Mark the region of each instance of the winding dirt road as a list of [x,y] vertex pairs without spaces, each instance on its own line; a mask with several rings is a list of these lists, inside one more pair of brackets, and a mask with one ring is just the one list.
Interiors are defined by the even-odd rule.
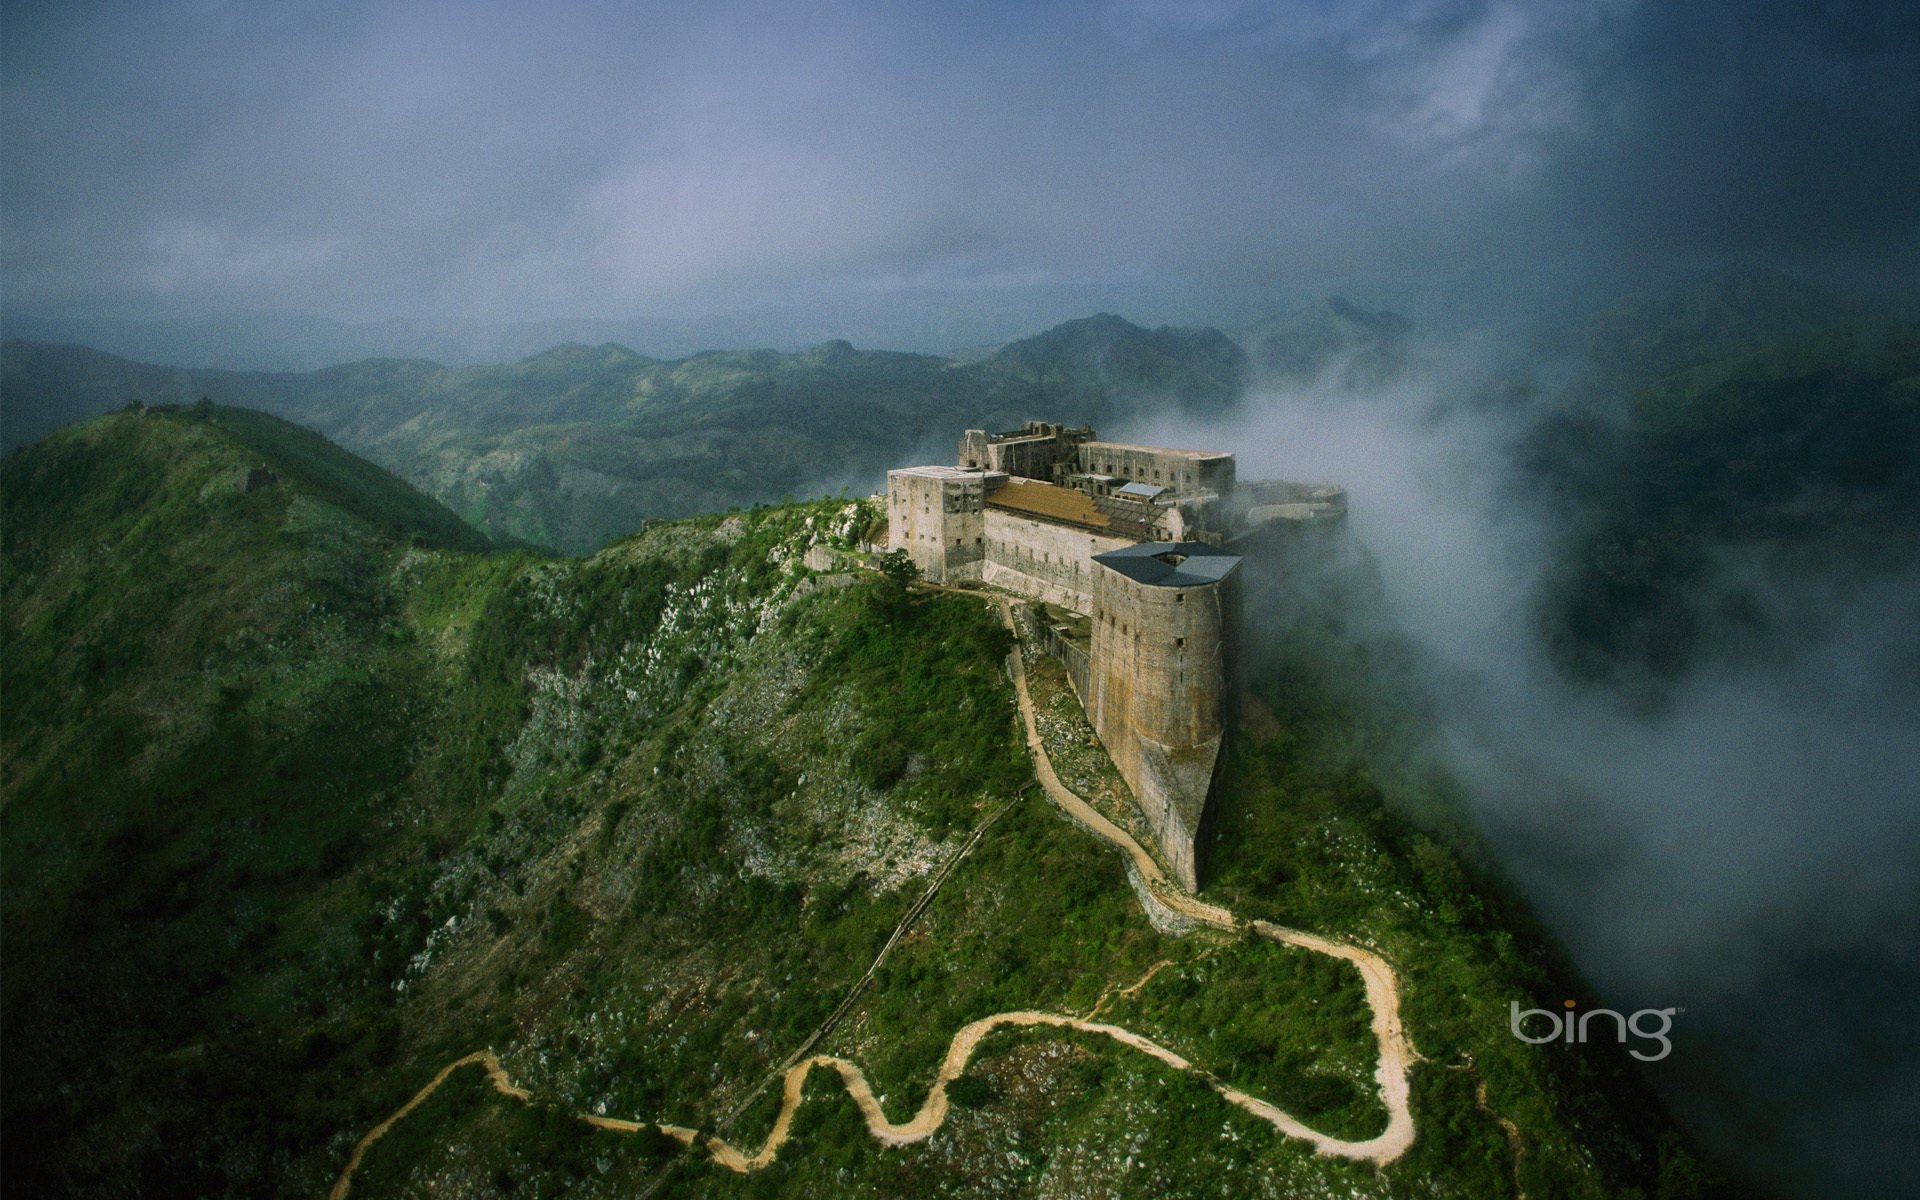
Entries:
[[[1155,896],[1174,911],[1211,926],[1231,930],[1246,927],[1260,937],[1350,961],[1360,972],[1373,1016],[1372,1029],[1381,1052],[1375,1078],[1389,1117],[1387,1128],[1375,1138],[1355,1143],[1318,1133],[1267,1102],[1230,1088],[1219,1089],[1224,1098],[1274,1125],[1282,1133],[1312,1142],[1321,1154],[1369,1160],[1383,1166],[1399,1158],[1411,1145],[1416,1134],[1410,1108],[1409,1069],[1418,1057],[1400,1017],[1397,977],[1384,959],[1370,951],[1263,921],[1241,922],[1227,909],[1201,901],[1173,883],[1141,844],[1062,783],[1053,768],[1037,726],[1020,649],[1013,650],[1008,660],[1036,772],[1048,796],[1077,822],[1124,851]],[[1016,629],[1009,600],[998,598],[1002,618],[1009,629]]]
[[[1397,977],[1385,960],[1370,951],[1259,920],[1242,922],[1226,909],[1200,900],[1173,884],[1143,846],[1059,781],[1038,731],[1020,650],[1016,648],[1007,658],[1036,771],[1047,795],[1078,823],[1123,851],[1158,899],[1181,914],[1218,929],[1249,930],[1259,937],[1349,961],[1362,975],[1380,1053],[1375,1078],[1389,1121],[1381,1135],[1354,1142],[1319,1133],[1268,1102],[1201,1074],[1224,1100],[1271,1124],[1279,1133],[1310,1142],[1318,1153],[1386,1166],[1401,1157],[1414,1142],[1415,1128],[1409,1105],[1409,1068],[1419,1058],[1400,1019]],[[951,1040],[935,1083],[918,1112],[901,1124],[889,1121],[861,1067],[848,1060],[825,1054],[811,1055],[785,1071],[780,1108],[766,1141],[751,1155],[716,1135],[703,1140],[714,1162],[742,1174],[771,1164],[787,1141],[810,1074],[818,1067],[836,1071],[876,1141],[903,1146],[929,1138],[946,1120],[948,1084],[962,1075],[982,1039],[1002,1028],[1055,1027],[1106,1037],[1182,1072],[1198,1069],[1181,1055],[1123,1027],[1094,1021],[1107,996],[1085,1017],[1027,1010],[997,1013],[963,1026]],[[463,1066],[482,1066],[499,1093],[527,1103],[531,1094],[513,1084],[492,1051],[476,1051],[446,1066],[408,1102],[360,1139],[330,1192],[330,1200],[344,1200],[367,1150]],[[691,1147],[702,1135],[687,1127],[582,1114],[579,1119],[597,1128],[630,1133],[652,1128]],[[1002,618],[1011,629],[1015,625],[1008,600],[997,599]],[[1161,963],[1120,995],[1139,990],[1165,963]]]

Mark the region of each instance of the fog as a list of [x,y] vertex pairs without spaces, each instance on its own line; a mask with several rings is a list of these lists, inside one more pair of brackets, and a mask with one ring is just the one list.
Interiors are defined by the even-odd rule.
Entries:
[[1674,1055],[1646,1071],[1679,1112],[1725,1158],[1796,1195],[1888,1194],[1920,1188],[1907,1145],[1920,1120],[1920,1049],[1895,1013],[1920,977],[1920,574],[1791,576],[1779,564],[1726,553],[1715,569],[1758,580],[1781,634],[1765,653],[1714,658],[1673,686],[1653,712],[1608,688],[1571,684],[1545,660],[1533,607],[1535,586],[1556,545],[1557,522],[1514,477],[1512,446],[1540,409],[1461,403],[1492,382],[1501,337],[1428,343],[1424,362],[1393,387],[1360,394],[1332,386],[1254,394],[1238,417],[1212,425],[1143,421],[1126,435],[1237,452],[1241,477],[1342,483],[1350,490],[1350,536],[1374,558],[1394,623],[1418,645],[1442,730],[1432,751],[1466,783],[1474,818],[1503,871],[1520,887],[1605,1001],[1619,1008],[1677,1007]]

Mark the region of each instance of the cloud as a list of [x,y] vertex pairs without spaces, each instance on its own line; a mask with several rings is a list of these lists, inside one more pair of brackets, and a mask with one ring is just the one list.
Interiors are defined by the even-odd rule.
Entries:
[[552,5],[182,3],[9,6],[0,89],[0,194],[9,306],[66,310],[300,308],[346,316],[684,313],[931,277],[965,283],[1036,273],[1085,285],[1140,278],[1237,294],[1421,273],[1526,272],[1587,257],[1692,251],[1867,260],[1913,244],[1911,121],[1917,94],[1912,22],[1842,6],[1779,12],[1730,2],[1673,12],[1633,3],[1067,3],[954,10],[934,5],[620,5],[577,1]]
[[[1681,1008],[1674,1058],[1653,1076],[1714,1151],[1796,1194],[1906,1194],[1916,1171],[1891,1134],[1920,1107],[1911,1085],[1920,1057],[1886,1008],[1920,979],[1920,815],[1911,798],[1920,770],[1920,573],[1810,572],[1810,552],[1791,561],[1726,549],[1717,569],[1756,583],[1783,635],[1763,653],[1715,660],[1683,680],[1659,714],[1636,711],[1610,692],[1572,686],[1545,661],[1531,606],[1533,586],[1557,549],[1558,518],[1529,507],[1510,477],[1512,441],[1539,412],[1461,402],[1513,377],[1514,339],[1495,330],[1418,346],[1414,368],[1389,386],[1356,392],[1331,384],[1255,396],[1235,418],[1205,427],[1173,420],[1104,432],[1147,441],[1235,450],[1244,477],[1343,483],[1351,495],[1350,536],[1376,560],[1394,626],[1416,643],[1441,727],[1433,751],[1468,785],[1462,790],[1505,875],[1529,898],[1607,1004]],[[1567,365],[1537,363],[1544,405]]]

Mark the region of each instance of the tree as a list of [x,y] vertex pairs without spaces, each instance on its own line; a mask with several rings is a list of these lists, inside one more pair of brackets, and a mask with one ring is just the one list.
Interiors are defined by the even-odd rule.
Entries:
[[880,556],[878,565],[883,581],[876,597],[876,609],[889,620],[897,620],[904,616],[908,607],[908,585],[921,575],[905,549],[894,549]]
[[897,548],[886,553],[880,557],[878,568],[892,588],[904,591],[907,585],[920,577],[921,573],[905,549]]

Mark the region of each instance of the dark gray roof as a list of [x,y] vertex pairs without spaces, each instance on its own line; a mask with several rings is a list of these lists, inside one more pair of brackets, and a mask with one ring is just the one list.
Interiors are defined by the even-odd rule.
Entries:
[[1155,586],[1176,587],[1214,584],[1224,579],[1238,567],[1241,558],[1207,542],[1145,542],[1094,556],[1093,560],[1139,583]]

